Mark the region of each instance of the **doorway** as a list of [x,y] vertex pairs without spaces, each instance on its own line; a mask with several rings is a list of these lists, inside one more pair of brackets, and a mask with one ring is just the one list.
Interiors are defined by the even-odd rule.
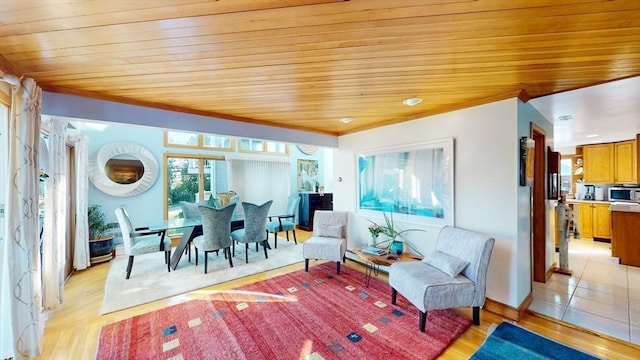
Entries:
[[546,231],[545,182],[545,161],[546,135],[543,129],[531,123],[531,131],[532,137],[535,143],[534,158],[534,178],[532,190],[531,226],[532,234],[532,270],[533,280],[542,283],[546,282]]

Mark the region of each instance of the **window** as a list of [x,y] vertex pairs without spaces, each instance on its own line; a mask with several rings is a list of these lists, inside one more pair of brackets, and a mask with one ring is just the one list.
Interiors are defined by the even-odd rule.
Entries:
[[234,149],[234,143],[233,138],[229,137],[209,134],[201,134],[189,132],[173,131],[165,131],[165,145],[171,147],[194,148],[201,148],[223,150],[229,151]]
[[268,154],[285,155],[289,155],[288,144],[280,142],[267,141],[254,139],[242,138],[239,142],[239,152],[264,153]]
[[212,193],[223,192],[228,192],[227,179],[227,166],[224,157],[187,155],[179,154],[167,154],[164,161],[165,171],[167,178],[165,218],[169,219],[178,217],[182,217],[182,212],[179,201],[196,202],[207,200]]

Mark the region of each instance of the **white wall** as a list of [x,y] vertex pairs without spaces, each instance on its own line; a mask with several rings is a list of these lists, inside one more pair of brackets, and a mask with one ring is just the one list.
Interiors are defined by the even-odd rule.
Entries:
[[[342,177],[343,181],[334,185],[334,209],[350,211],[354,214],[350,219],[350,246],[356,246],[367,241],[367,220],[357,214],[355,157],[358,152],[376,148],[448,138],[454,138],[455,183],[454,187],[455,205],[455,226],[489,234],[497,238],[488,273],[487,296],[492,299],[514,307],[519,306],[529,292],[530,282],[530,251],[524,239],[528,242],[530,229],[520,225],[529,222],[529,187],[519,187],[519,139],[522,135],[518,118],[518,99],[510,99],[474,107],[347,135],[339,137],[339,149],[334,152],[334,177]],[[412,232],[408,240],[422,252],[428,252],[434,248],[438,229],[422,226],[428,233]],[[527,284],[523,288],[518,284],[523,281]]]

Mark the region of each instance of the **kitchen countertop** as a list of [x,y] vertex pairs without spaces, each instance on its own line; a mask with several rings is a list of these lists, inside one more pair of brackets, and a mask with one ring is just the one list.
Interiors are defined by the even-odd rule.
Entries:
[[566,203],[596,203],[607,204],[611,204],[611,202],[607,201],[586,200],[571,199],[566,199]]
[[612,203],[610,207],[610,211],[627,212],[633,212],[640,213],[640,204],[634,203],[623,203],[617,202],[619,203]]

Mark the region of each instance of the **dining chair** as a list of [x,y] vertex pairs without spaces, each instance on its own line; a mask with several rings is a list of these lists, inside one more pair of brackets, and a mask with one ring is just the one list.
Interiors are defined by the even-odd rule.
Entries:
[[261,205],[245,202],[241,203],[244,210],[244,228],[231,232],[233,252],[235,255],[235,242],[241,243],[245,243],[245,253],[246,263],[248,263],[248,247],[249,243],[256,243],[256,249],[259,243],[263,245],[265,258],[268,258],[267,249],[268,245],[267,241],[268,235],[266,228],[268,213],[273,201],[271,200]]
[[[199,205],[204,205],[211,206],[208,201],[202,201],[195,203],[184,201],[180,201],[179,204],[182,210],[182,215],[185,220],[201,220],[201,214],[198,208]],[[188,261],[191,262],[191,242],[185,247],[184,252],[188,254]],[[193,235],[192,233],[193,238],[202,235],[202,231],[200,227],[195,227]]]
[[116,217],[121,230],[124,246],[124,253],[129,256],[125,279],[129,280],[135,256],[160,251],[164,251],[168,271],[170,272],[171,240],[165,237],[166,229],[149,230],[147,227],[134,228],[127,211],[124,206],[120,206],[115,209]]
[[348,213],[341,211],[316,210],[314,214],[313,223],[313,236],[303,242],[303,256],[305,260],[305,271],[308,272],[309,262],[310,259],[322,259],[335,261],[337,265],[337,274],[340,274],[341,265],[340,262],[345,262],[345,256],[347,245],[347,231]]
[[295,244],[297,244],[295,229],[296,225],[295,218],[300,202],[300,196],[296,194],[289,196],[286,210],[286,214],[281,215],[269,216],[269,221],[267,224],[267,231],[274,234],[274,247],[277,248],[277,236],[278,232],[285,232],[287,241],[289,241],[289,231],[292,231]]
[[231,220],[236,204],[231,204],[219,209],[213,208],[206,205],[198,205],[198,209],[201,214],[202,224],[202,235],[193,239],[193,244],[195,249],[196,267],[198,264],[198,251],[201,250],[204,252],[204,273],[207,274],[208,254],[211,252],[223,250],[226,259],[228,255],[230,267],[233,267],[231,250],[232,242],[230,235]]

